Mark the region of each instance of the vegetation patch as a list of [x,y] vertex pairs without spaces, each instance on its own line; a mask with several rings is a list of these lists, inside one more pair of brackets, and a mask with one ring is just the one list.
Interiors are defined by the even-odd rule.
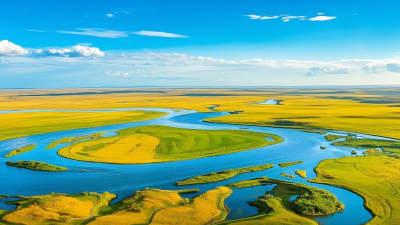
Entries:
[[8,166],[20,168],[23,168],[31,170],[42,171],[67,171],[68,169],[64,167],[57,166],[41,162],[35,161],[25,161],[19,160],[16,162],[10,162],[12,161],[6,162],[7,167]]
[[373,219],[367,224],[381,224],[396,225],[400,219],[400,195],[398,194],[400,190],[400,160],[395,158],[384,155],[378,156],[369,156],[347,157],[325,160],[320,163],[316,168],[317,178],[311,181],[326,184],[348,189],[358,194],[364,198],[366,208],[374,215]]
[[92,140],[95,139],[101,138],[101,136],[106,132],[100,132],[98,133],[87,135],[76,137],[66,137],[54,142],[50,143],[46,148],[46,150],[52,149],[57,147],[57,145],[62,144],[71,143],[80,141],[88,139]]
[[302,170],[296,170],[295,173],[301,177],[304,178],[308,177],[306,175],[306,171]]
[[[234,183],[228,185],[228,187],[235,188],[241,188],[265,184],[277,184],[270,193],[279,198],[282,199],[282,204],[288,209],[294,212],[304,215],[329,215],[344,209],[344,205],[339,201],[337,200],[336,196],[325,190],[313,187],[303,184],[290,182],[263,177],[255,179],[246,181],[242,181]],[[299,196],[293,201],[289,201],[290,197],[297,195]]]
[[291,174],[287,174],[283,172],[284,173],[280,173],[280,175],[285,177],[294,179],[295,177],[295,176]]
[[4,158],[8,158],[14,156],[30,151],[31,151],[38,145],[34,144],[32,145],[31,145],[20,148],[13,150],[6,155],[5,154]]
[[53,194],[41,196],[23,197],[23,199],[11,202],[18,205],[16,209],[3,216],[2,221],[14,224],[22,224],[26,225],[37,224],[59,224],[72,222],[89,219],[97,215],[98,208],[108,205],[116,195],[106,192],[102,194],[92,193],[85,193],[73,195],[57,194]]
[[[192,159],[230,153],[247,150],[279,143],[284,140],[276,135],[239,130],[199,130],[175,128],[166,126],[150,125],[148,126],[135,127],[118,131],[119,135],[115,136],[80,142],[63,148],[58,151],[58,154],[64,157],[77,160],[108,163],[132,164],[162,162]],[[271,137],[273,141],[265,140]]]
[[320,149],[324,150],[328,148],[324,146],[320,146]]
[[335,141],[341,138],[342,138],[346,137],[341,135],[335,135],[329,134],[324,136],[327,141]]
[[304,161],[292,161],[294,162],[290,162],[280,163],[278,164],[280,168],[281,167],[288,167],[293,165],[300,164],[304,163]]
[[[44,112],[22,113],[16,113],[0,114],[0,121],[2,121],[2,126],[8,129],[0,129],[0,141],[15,138],[52,132],[93,127],[132,122],[142,121],[154,119],[168,114],[167,113],[150,111],[141,111],[136,111],[96,112]],[[103,106],[103,103],[98,104]],[[54,104],[50,104],[49,105],[54,106]],[[21,121],[26,121],[22,123]]]
[[387,140],[379,139],[359,139],[351,138],[344,141],[334,142],[333,144],[337,146],[352,147],[357,148],[378,149],[382,149],[382,152],[387,153],[393,153],[392,157],[400,157],[400,142],[398,141]]
[[182,181],[177,182],[175,185],[178,186],[188,185],[199,184],[215,182],[228,179],[233,177],[239,174],[253,172],[270,169],[271,168],[273,168],[274,164],[265,164],[267,165],[262,165],[249,167],[234,169],[226,170],[218,172],[216,172],[187,179]]

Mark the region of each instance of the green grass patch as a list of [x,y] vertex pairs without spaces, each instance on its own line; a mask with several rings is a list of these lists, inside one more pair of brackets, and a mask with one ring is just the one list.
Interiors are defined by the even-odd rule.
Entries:
[[320,149],[324,150],[328,148],[324,146],[320,146]]
[[178,182],[174,185],[179,186],[198,184],[208,183],[220,181],[228,179],[233,177],[239,174],[253,172],[270,169],[271,168],[273,168],[274,164],[265,164],[267,165],[262,165],[249,167],[234,169],[226,170],[198,176],[191,178]]
[[327,134],[329,135],[326,135],[324,136],[327,141],[335,141],[341,138],[345,138],[345,136],[337,135]]
[[[265,184],[277,184],[270,193],[279,198],[282,199],[282,203],[284,207],[294,212],[304,215],[329,215],[344,209],[344,205],[339,201],[337,200],[336,196],[325,190],[313,187],[303,184],[290,182],[263,177],[255,179],[233,183],[228,185],[228,187],[235,188],[241,188],[260,185]],[[299,196],[293,201],[289,201],[290,197],[297,195]]]
[[31,151],[38,145],[34,144],[32,145],[31,145],[20,148],[13,150],[7,154],[4,158],[8,158],[14,156],[30,151]]
[[304,163],[304,161],[292,161],[294,162],[290,162],[280,163],[278,164],[280,168],[281,167],[288,167],[293,165],[300,164]]
[[12,161],[6,162],[7,167],[8,166],[20,168],[23,168],[31,170],[40,171],[67,171],[68,169],[64,167],[57,166],[41,162],[35,161],[24,161],[20,160],[16,162],[10,162]]
[[101,138],[101,136],[106,132],[100,132],[98,133],[87,135],[76,137],[69,137],[63,138],[57,141],[50,143],[46,148],[46,150],[52,149],[57,147],[57,145],[62,144],[71,143],[80,141],[88,139],[91,140]]
[[294,175],[288,174],[287,174],[283,172],[284,173],[280,173],[280,175],[285,177],[294,179],[296,177]]
[[363,197],[365,201],[364,205],[371,213],[375,217],[366,224],[374,224],[397,225],[400,220],[400,190],[400,160],[386,155],[381,155],[375,156],[370,156],[346,157],[326,160],[319,163],[315,170],[318,178],[311,180],[312,182],[321,183],[347,189],[352,191]]

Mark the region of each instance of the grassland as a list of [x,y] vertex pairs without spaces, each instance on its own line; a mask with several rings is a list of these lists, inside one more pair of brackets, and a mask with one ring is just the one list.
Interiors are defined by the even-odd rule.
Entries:
[[283,207],[280,199],[270,195],[262,196],[259,200],[249,203],[253,206],[257,207],[259,211],[258,215],[246,218],[227,221],[220,224],[225,225],[261,225],[268,224],[291,225],[295,224],[302,225],[317,225],[318,223],[312,220],[305,217],[300,216],[290,211]]
[[229,179],[239,174],[253,172],[270,169],[271,168],[273,168],[274,164],[265,164],[267,165],[262,165],[249,167],[234,169],[226,170],[198,176],[181,181],[178,182],[174,185],[179,186],[198,184],[201,184],[215,182]]
[[292,166],[297,164],[301,164],[305,162],[303,161],[295,161],[291,162],[286,162],[277,164],[280,166],[278,167],[287,167]]
[[76,142],[88,139],[89,140],[97,139],[101,137],[105,132],[100,132],[98,133],[87,135],[75,137],[66,137],[56,141],[50,143],[46,148],[46,150],[52,149],[57,147],[59,144],[63,144]]
[[324,136],[327,141],[335,141],[341,138],[345,138],[345,136],[339,135],[335,135],[329,134]]
[[[290,182],[274,179],[269,179],[265,177],[255,179],[242,181],[234,183],[228,185],[228,187],[235,188],[242,188],[255,186],[263,184],[277,184],[270,193],[279,198],[282,199],[282,204],[285,208],[297,213],[304,215],[328,215],[343,210],[344,206],[341,202],[337,200],[336,196],[325,190],[313,187],[303,184]],[[290,201],[290,197],[299,195],[294,201]]]
[[364,198],[366,207],[375,217],[366,224],[381,224],[396,225],[400,219],[400,197],[399,193],[400,189],[400,160],[395,158],[384,155],[379,156],[368,156],[348,157],[326,160],[321,162],[316,168],[317,178],[312,182],[322,183],[348,189],[358,194]]
[[301,177],[304,178],[308,177],[306,175],[306,171],[302,170],[296,170],[295,173]]
[[283,173],[280,173],[280,175],[285,177],[294,179],[295,177],[295,176],[291,174],[286,174],[285,172],[281,172]]
[[14,156],[27,152],[31,151],[38,145],[34,144],[32,145],[30,145],[23,147],[13,150],[6,155],[5,154],[4,158],[8,158]]
[[49,171],[53,172],[60,171],[67,171],[68,169],[68,168],[57,166],[41,162],[35,161],[24,161],[20,160],[16,162],[10,162],[12,161],[6,162],[7,167],[8,166],[20,168],[23,168],[31,170],[40,171]]
[[145,111],[120,111],[116,112],[45,112],[23,113],[0,114],[0,119],[2,122],[2,129],[0,129],[0,141],[15,138],[38,134],[60,131],[74,129],[94,127],[107,125],[141,121],[153,119],[166,115],[166,113]]
[[400,155],[400,142],[398,141],[387,140],[379,139],[360,139],[350,138],[350,139],[343,141],[334,142],[333,144],[336,146],[354,147],[357,148],[381,148],[383,152],[388,152],[398,154]]
[[90,218],[97,215],[98,209],[109,204],[112,199],[116,197],[116,195],[106,192],[102,194],[92,193],[84,193],[75,195],[55,194],[41,196],[25,197],[21,200],[11,202],[18,205],[15,210],[6,212],[2,219],[0,222],[4,222],[12,224],[22,224],[26,225],[37,224],[63,224],[67,223],[74,224],[80,224],[79,222]]
[[[275,144],[284,141],[277,135],[267,134],[238,130],[198,130],[174,128],[173,127],[152,125],[150,126],[135,127],[118,131],[119,135],[116,136],[81,142],[66,147],[59,150],[58,154],[67,158],[84,161],[124,164],[131,164],[150,163],[171,161],[184,160],[226,154]],[[269,141],[265,138],[273,138],[275,141]]]
[[101,216],[98,217],[88,225],[94,225],[113,224],[120,225],[143,224],[188,224],[190,225],[214,223],[225,219],[228,211],[223,202],[232,192],[229,188],[223,187],[216,188],[218,189],[208,191],[203,194],[198,196],[191,200],[182,198],[179,193],[183,191],[170,191],[154,189],[148,189],[136,192],[133,196],[125,199],[111,206],[103,207],[100,211]]

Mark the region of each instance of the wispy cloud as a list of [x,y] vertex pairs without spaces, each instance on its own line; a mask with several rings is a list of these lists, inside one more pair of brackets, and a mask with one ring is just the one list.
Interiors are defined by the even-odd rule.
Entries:
[[308,19],[310,20],[308,21],[325,21],[334,19],[337,17],[325,16],[317,16],[313,18]]
[[139,31],[137,32],[133,32],[133,34],[141,35],[146,36],[165,37],[170,38],[189,38],[188,36],[176,34],[163,32],[153,31]]
[[45,32],[47,31],[39,30],[28,30],[26,31],[37,32]]
[[287,22],[294,19],[305,20],[306,16],[294,16],[284,15],[282,18],[283,22]]
[[59,33],[71,34],[78,35],[82,35],[99,37],[110,38],[116,38],[127,37],[128,35],[124,32],[120,31],[108,30],[101,29],[85,28],[77,28],[75,29],[79,31],[56,31]]
[[323,13],[316,13],[321,16],[325,14]]
[[244,15],[247,16],[251,19],[258,19],[262,17],[258,15],[257,15]]
[[110,18],[115,16],[113,15],[115,14],[110,13],[105,15]]
[[261,20],[268,19],[276,19],[280,17],[278,16],[264,16],[260,18]]

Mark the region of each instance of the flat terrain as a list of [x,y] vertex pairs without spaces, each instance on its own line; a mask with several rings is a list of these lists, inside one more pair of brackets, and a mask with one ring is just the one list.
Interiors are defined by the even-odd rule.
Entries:
[[38,171],[48,171],[52,172],[61,171],[67,171],[68,169],[68,168],[57,166],[41,162],[35,161],[24,161],[20,160],[16,162],[14,162],[10,161],[5,163],[8,166],[20,168],[21,168]]
[[[279,143],[283,141],[280,137],[276,135],[234,130],[197,130],[176,128],[165,126],[152,125],[146,126],[129,128],[120,131],[118,136],[103,138],[81,142],[63,148],[59,150],[58,154],[64,157],[84,161],[124,164],[130,164],[149,163],[184,160],[231,153]],[[273,141],[266,140],[266,138],[273,138]]]
[[[202,112],[209,112],[211,106],[220,105],[213,110],[220,111],[244,111],[240,114],[232,114],[224,117],[207,119],[206,121],[239,124],[282,127],[309,130],[329,129],[363,133],[400,139],[400,88],[375,88],[330,90],[308,89],[208,89],[146,89],[133,88],[129,89],[69,89],[47,90],[0,90],[0,110],[35,109],[108,109],[115,108],[148,107],[180,109],[190,109]],[[8,132],[14,132],[14,126],[22,126],[10,122],[10,126],[4,126],[1,137]],[[282,100],[279,105],[256,104],[268,99]],[[20,115],[15,115],[14,121],[23,121],[26,116]],[[47,114],[49,119],[53,117],[57,121],[58,115]],[[112,123],[113,119],[107,119],[103,123]],[[4,121],[4,115],[0,115],[0,119]],[[114,124],[119,120],[114,117]],[[35,123],[31,119],[29,123]]]
[[375,217],[367,224],[397,224],[400,220],[400,197],[399,193],[400,189],[400,160],[395,158],[381,155],[383,156],[369,156],[347,157],[327,160],[323,161],[317,166],[316,170],[318,177],[312,182],[322,183],[345,188],[355,192],[363,197],[366,201],[365,205]]
[[24,113],[20,113],[0,114],[0,121],[2,121],[2,126],[0,130],[0,141],[15,138],[45,133],[67,130],[74,129],[94,127],[107,125],[141,121],[153,119],[166,115],[165,113],[144,111],[122,111],[120,112],[46,112]]

